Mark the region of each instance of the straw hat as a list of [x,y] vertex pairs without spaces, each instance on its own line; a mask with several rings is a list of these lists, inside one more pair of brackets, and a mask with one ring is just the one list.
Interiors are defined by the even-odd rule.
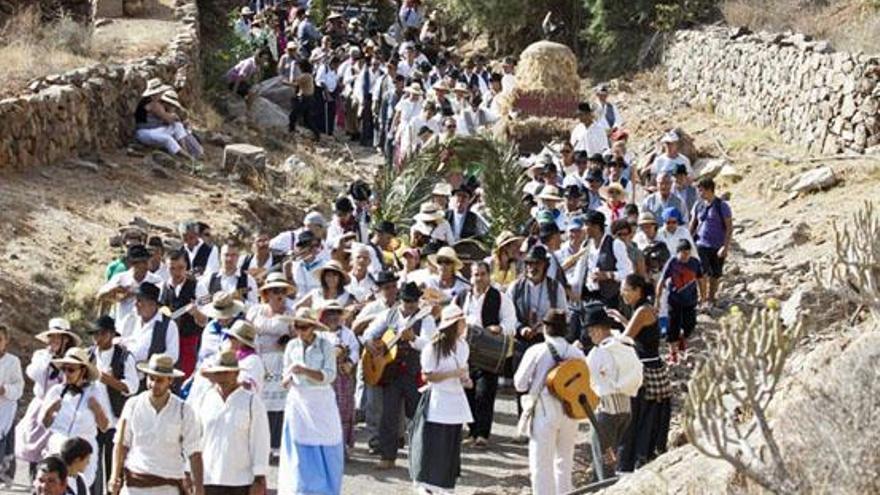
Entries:
[[142,94],[143,98],[149,97],[160,94],[170,91],[174,89],[172,86],[165,84],[158,78],[148,80],[146,89]]
[[243,312],[245,308],[244,304],[237,300],[232,292],[220,291],[214,294],[211,304],[199,309],[206,317],[217,319],[227,319],[232,318]]
[[85,366],[88,373],[87,379],[90,381],[98,380],[100,373],[95,365],[90,358],[86,349],[79,347],[73,347],[68,349],[62,358],[55,359],[51,360],[54,365],[58,366],[66,364]]
[[324,302],[320,307],[318,311],[319,313],[319,317],[323,316],[325,312],[332,311],[343,312],[344,308],[337,300],[333,299]]
[[553,186],[545,186],[541,191],[537,198],[541,200],[552,201],[563,201],[563,198],[560,196],[558,187]]
[[223,331],[224,334],[234,339],[251,348],[255,349],[256,328],[251,323],[246,320],[240,319],[235,322],[232,327]]
[[418,222],[428,223],[429,222],[437,222],[445,218],[443,213],[433,202],[425,202],[420,205],[420,212],[413,218]]
[[177,92],[173,90],[169,90],[164,93],[161,98],[162,102],[173,106],[181,110],[185,109],[179,101],[179,98]]
[[174,361],[172,357],[166,354],[153,354],[147,363],[142,363],[137,365],[137,369],[141,372],[148,375],[160,377],[178,378],[184,376],[183,372],[174,368]]
[[470,93],[470,89],[468,87],[464,82],[458,82],[453,89],[454,92],[459,93]]
[[432,195],[441,196],[446,196],[448,197],[452,195],[452,189],[451,185],[446,182],[440,182],[434,186],[432,191]]
[[268,275],[266,281],[259,289],[261,293],[269,289],[278,288],[285,289],[288,294],[294,291],[294,287],[287,280],[283,273],[277,272],[273,272]]
[[422,96],[424,93],[419,84],[417,83],[411,83],[405,90],[406,93]]
[[637,224],[640,225],[652,224],[657,225],[658,223],[655,216],[652,212],[648,211],[644,211],[640,213]]
[[493,252],[497,252],[499,251],[508,245],[514,243],[521,243],[525,238],[521,236],[518,236],[509,231],[505,230],[496,238],[495,245]]
[[317,330],[327,331],[329,329],[316,318],[312,310],[306,307],[301,307],[296,312],[294,316],[283,316],[279,318],[294,324],[303,324],[312,326]]
[[208,374],[228,372],[237,372],[241,370],[235,351],[227,350],[216,354],[209,364],[200,369],[203,375]]
[[435,91],[449,91],[452,89],[442,80],[433,85],[433,90]]
[[350,281],[350,277],[345,271],[341,264],[336,260],[330,260],[321,267],[315,270],[315,274],[316,278],[320,281],[326,271],[333,271],[339,274],[341,278],[341,285],[347,285]]
[[620,183],[614,182],[600,189],[600,196],[601,196],[609,201],[614,193],[619,197],[625,193],[625,189],[623,187]]
[[242,7],[240,12],[242,16],[256,15],[255,14],[255,13],[249,6],[246,6]]
[[444,246],[435,254],[429,255],[428,258],[429,263],[439,268],[439,260],[444,259],[453,261],[455,271],[459,271],[463,268],[464,264],[459,258],[454,248],[448,246]]
[[437,327],[437,331],[443,330],[457,323],[465,318],[463,311],[455,304],[449,304],[442,309],[441,316],[441,320]]
[[676,143],[680,141],[680,137],[676,131],[672,130],[664,135],[661,139],[661,143]]
[[297,43],[293,41],[288,41],[285,46],[285,48],[286,50],[297,49]]
[[45,344],[48,344],[50,335],[68,335],[73,339],[75,347],[81,345],[81,338],[71,330],[71,326],[68,320],[61,318],[52,318],[49,322],[47,330],[40,333],[35,336],[36,339]]

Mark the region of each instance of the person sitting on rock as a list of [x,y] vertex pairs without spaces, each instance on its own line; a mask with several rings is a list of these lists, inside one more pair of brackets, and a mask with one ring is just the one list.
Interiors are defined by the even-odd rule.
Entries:
[[193,151],[199,154],[201,147],[192,145],[197,143],[183,124],[180,116],[169,109],[171,107],[182,108],[172,87],[163,83],[158,79],[150,79],[135,110],[135,120],[136,126],[135,137],[138,142],[147,146],[161,148],[170,154],[190,159],[194,158]]
[[260,76],[262,64],[266,62],[270,57],[270,53],[263,50],[257,50],[253,56],[244,59],[240,61],[226,73],[225,78],[230,90],[242,97],[247,97],[252,86],[256,83]]

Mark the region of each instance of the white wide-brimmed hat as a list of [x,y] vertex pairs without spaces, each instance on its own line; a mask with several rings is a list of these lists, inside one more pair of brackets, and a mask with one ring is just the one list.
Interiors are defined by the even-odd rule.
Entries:
[[224,291],[215,292],[211,304],[199,309],[206,317],[217,319],[227,319],[232,318],[243,312],[245,308],[244,304],[236,299],[232,292]]
[[437,327],[438,331],[445,329],[457,323],[465,318],[463,311],[455,304],[449,304],[442,309],[441,316],[441,320]]
[[288,282],[284,274],[279,272],[273,272],[268,275],[264,284],[258,289],[261,293],[267,290],[277,288],[285,289],[288,294],[295,290],[294,286]]
[[303,324],[312,326],[317,330],[327,331],[328,327],[319,321],[312,310],[306,307],[301,307],[296,312],[294,316],[282,316],[280,319],[296,324]]
[[223,333],[231,338],[236,340],[249,347],[255,349],[256,328],[248,321],[243,319],[239,319],[228,329],[223,330]]
[[137,369],[142,373],[153,376],[175,378],[183,377],[185,374],[181,371],[174,368],[174,359],[170,356],[166,354],[155,354],[150,357],[149,362],[137,364]]
[[79,346],[82,342],[80,337],[71,330],[71,326],[68,320],[59,317],[50,319],[48,326],[48,329],[35,335],[36,339],[45,344],[48,344],[50,335],[68,335],[73,339],[74,345]]
[[432,254],[428,256],[428,262],[439,269],[439,263],[440,259],[452,261],[456,272],[460,270],[464,267],[464,263],[462,262],[453,248],[448,246],[445,246],[440,248],[436,254]]
[[144,98],[162,94],[166,92],[175,89],[171,86],[163,83],[161,79],[154,78],[149,80],[148,80],[146,88],[142,94]]
[[420,205],[420,212],[413,218],[418,222],[428,223],[429,222],[437,222],[445,218],[444,213],[432,202],[425,202]]
[[235,351],[228,350],[217,353],[209,363],[201,368],[200,372],[204,375],[209,374],[229,372],[238,372],[241,370]]
[[88,373],[87,379],[90,381],[94,381],[98,379],[100,375],[99,371],[92,360],[90,358],[87,350],[80,347],[72,347],[67,350],[62,358],[53,359],[52,363],[57,366],[65,364],[76,365],[80,365],[85,367]]

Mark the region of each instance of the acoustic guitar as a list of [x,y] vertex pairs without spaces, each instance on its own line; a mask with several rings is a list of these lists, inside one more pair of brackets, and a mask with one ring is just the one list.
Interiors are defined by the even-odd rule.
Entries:
[[398,352],[398,344],[403,333],[414,326],[420,321],[431,314],[431,308],[424,308],[412,317],[404,329],[398,332],[390,328],[384,332],[381,338],[382,346],[382,351],[376,355],[365,346],[362,356],[364,378],[364,382],[372,386],[378,386],[380,383],[387,367],[396,360]]
[[590,373],[586,361],[582,359],[569,359],[561,362],[547,374],[546,385],[551,394],[562,402],[563,408],[566,415],[571,418],[577,420],[589,419],[595,426],[595,419],[593,413],[599,403],[599,398],[591,388],[590,383]]

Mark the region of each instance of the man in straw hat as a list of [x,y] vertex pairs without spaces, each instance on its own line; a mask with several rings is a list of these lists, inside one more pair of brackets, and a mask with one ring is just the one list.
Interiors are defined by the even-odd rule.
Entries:
[[435,269],[436,273],[429,276],[425,281],[425,286],[441,293],[448,300],[452,300],[459,294],[468,290],[470,284],[464,279],[460,273],[464,267],[464,263],[460,260],[456,252],[452,247],[444,246],[435,254],[428,255],[428,261]]
[[212,383],[212,387],[193,406],[197,414],[202,433],[202,455],[205,468],[204,481],[206,494],[247,495],[251,493],[264,493],[267,486],[266,476],[268,471],[270,450],[269,429],[266,409],[259,393],[243,387],[239,379],[241,368],[235,351],[227,350],[215,355],[211,362],[201,369],[201,373]]
[[105,431],[97,435],[98,450],[94,453],[98,460],[98,482],[102,488],[111,474],[112,464],[113,441],[115,434],[117,421],[128,398],[138,392],[140,380],[137,372],[135,359],[125,348],[118,344],[114,344],[113,339],[118,336],[114,319],[106,315],[101,317],[89,328],[88,333],[95,343],[89,350],[89,356],[95,363],[100,375],[95,387],[103,403],[109,406],[105,412],[108,417],[110,427]]
[[149,272],[148,267],[148,262],[150,258],[150,253],[144,245],[133,245],[127,249],[126,262],[129,268],[125,271],[114,276],[109,280],[98,290],[97,295],[99,300],[116,303],[111,315],[118,321],[122,323],[127,317],[136,314],[136,300],[134,295],[141,283],[150,283],[160,287],[164,284],[160,276]]
[[199,310],[210,320],[203,330],[198,356],[199,365],[204,364],[215,354],[220,351],[224,333],[244,312],[246,308],[242,302],[236,299],[233,293],[228,291],[222,291],[215,293],[210,304],[204,306]]
[[381,337],[388,329],[392,329],[400,335],[401,341],[398,345],[397,358],[391,365],[388,382],[382,385],[382,412],[379,431],[379,447],[381,460],[377,466],[381,469],[392,469],[398,454],[400,434],[400,413],[402,408],[408,419],[412,418],[419,398],[417,379],[420,370],[419,353],[431,340],[436,332],[433,318],[424,318],[430,314],[419,311],[422,292],[415,283],[407,283],[403,288],[400,294],[401,303],[390,308],[376,317],[364,333],[364,339],[369,352],[380,353],[382,348]]
[[233,351],[238,359],[238,363],[241,368],[238,379],[240,384],[244,387],[259,394],[262,392],[266,373],[262,360],[256,352],[256,341],[257,331],[253,324],[246,320],[240,319],[235,321],[229,329],[224,330],[224,334],[228,337],[225,342],[224,349]]
[[178,495],[183,490],[187,493],[204,494],[203,468],[199,422],[192,408],[181,399],[171,393],[173,382],[184,374],[174,368],[175,358],[162,353],[152,355],[147,362],[138,365],[138,370],[147,376],[147,390],[132,398],[127,402],[120,417],[115,443],[113,468],[110,484],[112,494],[119,494],[124,487],[129,494]]
[[121,336],[120,341],[134,356],[139,363],[145,361],[155,354],[163,353],[173,357],[175,364],[179,357],[179,331],[176,323],[159,311],[160,288],[151,282],[144,282],[139,285],[135,294],[136,300],[136,310],[134,314],[130,314],[124,318],[119,326]]
[[319,309],[319,320],[325,324],[328,329],[324,336],[334,345],[337,355],[337,375],[333,385],[342,423],[343,435],[345,443],[346,457],[354,447],[355,437],[354,433],[355,419],[355,382],[354,371],[360,359],[360,343],[352,330],[345,326],[342,319],[344,310],[343,306],[336,300],[331,300],[325,302]]

